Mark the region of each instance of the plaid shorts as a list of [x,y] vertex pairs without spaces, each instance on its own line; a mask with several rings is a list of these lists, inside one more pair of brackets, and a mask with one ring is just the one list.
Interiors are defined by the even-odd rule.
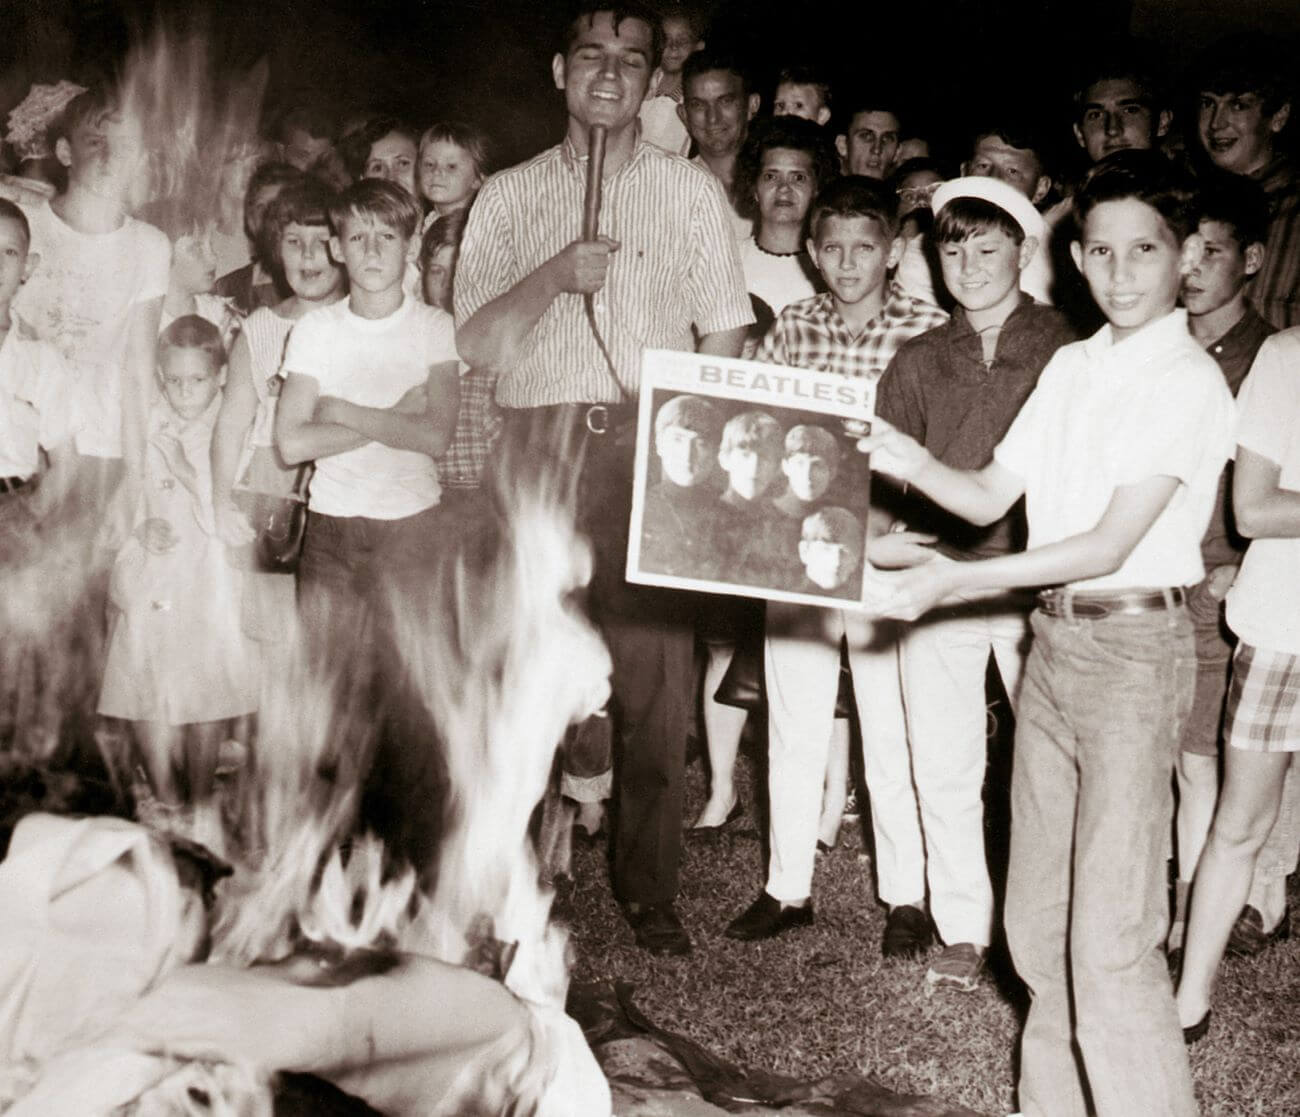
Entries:
[[1300,752],[1300,656],[1250,646],[1243,642],[1238,645],[1233,658],[1231,679],[1227,703],[1225,739],[1229,747],[1258,752]]

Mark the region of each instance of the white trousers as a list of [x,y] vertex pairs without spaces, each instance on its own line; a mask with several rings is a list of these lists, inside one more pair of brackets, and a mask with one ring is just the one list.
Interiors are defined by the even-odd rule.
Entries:
[[[765,643],[765,682],[769,721],[770,862],[766,890],[774,899],[794,904],[810,896],[826,765],[839,680],[840,640],[845,631],[842,612],[769,602]],[[869,794],[876,852],[876,870],[880,899],[888,904],[916,903],[924,896],[924,860],[919,819],[910,770],[898,664],[898,629],[890,623],[875,625],[871,644],[851,648],[849,656],[863,741],[863,767]]]
[[1030,640],[1027,607],[1008,607],[1005,597],[935,610],[911,625],[901,637],[900,658],[913,772],[924,838],[931,914],[943,942],[988,946],[992,933],[993,897],[985,855],[982,794],[987,760],[986,668],[992,651],[1014,712]]

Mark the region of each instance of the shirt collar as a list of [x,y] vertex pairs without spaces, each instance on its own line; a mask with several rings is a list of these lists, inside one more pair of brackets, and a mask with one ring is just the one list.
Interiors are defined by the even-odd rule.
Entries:
[[860,341],[873,331],[890,322],[912,316],[915,308],[915,300],[905,293],[895,280],[885,290],[884,302],[880,304],[880,312],[860,330],[854,332],[835,307],[835,297],[827,290],[815,296],[815,307],[822,319],[842,330],[856,341]]
[[1296,183],[1296,169],[1289,157],[1282,154],[1262,168],[1248,176],[1258,182],[1269,197],[1288,190]]
[[1219,348],[1233,355],[1246,350],[1256,344],[1261,330],[1266,330],[1268,326],[1250,304],[1246,302],[1244,313],[1231,328],[1211,345],[1210,349]]
[[[974,335],[975,331],[968,318],[964,308],[958,303],[954,307],[950,315],[950,320],[952,327],[950,338],[955,341],[967,336]],[[1035,299],[1022,290],[1019,294],[1019,300],[1004,323],[1004,328],[1009,327],[1016,318],[1021,315],[1025,307],[1037,305]]]
[[1091,360],[1108,360],[1113,355],[1131,366],[1143,363],[1191,340],[1185,308],[1176,308],[1165,316],[1144,326],[1136,333],[1118,342],[1113,339],[1112,327],[1108,322],[1084,343],[1086,356]]
[[[567,134],[560,146],[561,161],[575,173],[585,179],[589,156],[578,152],[571,138]],[[637,136],[633,150],[626,163],[616,171],[613,177],[621,175],[626,168],[632,166],[641,160],[645,150],[649,145],[641,139],[638,127]]]

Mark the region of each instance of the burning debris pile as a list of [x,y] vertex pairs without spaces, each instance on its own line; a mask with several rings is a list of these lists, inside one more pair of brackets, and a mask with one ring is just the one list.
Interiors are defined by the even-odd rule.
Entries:
[[[609,665],[604,647],[572,601],[590,574],[590,556],[573,531],[571,505],[551,481],[536,477],[491,495],[492,505],[432,564],[420,589],[401,598],[396,644],[433,726],[448,781],[436,862],[417,866],[359,827],[371,738],[366,693],[299,652],[274,667],[247,770],[227,780],[208,808],[175,811],[140,795],[135,814],[154,826],[104,816],[74,820],[38,812],[18,824],[0,879],[6,917],[0,978],[4,1028],[0,1100],[15,1114],[270,1113],[270,1080],[279,1071],[314,1073],[387,1114],[490,1113],[608,1114],[610,1093],[577,1025],[563,1014],[568,980],[566,932],[554,925],[530,826],[566,727],[604,703]],[[8,696],[3,759],[32,773],[57,767],[82,721],[64,718],[42,695],[77,701],[70,685],[87,667],[75,643],[53,647],[95,621],[77,613],[78,596],[61,577],[58,592],[5,597],[5,673]],[[40,565],[12,569],[34,591]],[[118,804],[127,814],[133,795],[118,782]],[[46,727],[27,733],[25,717]]]

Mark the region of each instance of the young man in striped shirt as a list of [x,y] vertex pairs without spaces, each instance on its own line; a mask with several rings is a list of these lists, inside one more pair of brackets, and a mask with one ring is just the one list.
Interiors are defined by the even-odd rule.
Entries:
[[[459,342],[471,367],[497,372],[497,401],[506,409],[507,443],[556,460],[559,447],[583,443],[578,520],[592,537],[596,560],[589,605],[610,647],[617,746],[621,749],[612,883],[640,945],[657,953],[689,952],[691,943],[672,906],[678,885],[685,745],[693,694],[694,607],[689,594],[629,585],[623,580],[630,508],[635,405],[644,348],[658,347],[737,357],[751,316],[722,189],[707,171],[638,139],[637,114],[661,48],[658,20],[635,4],[620,4],[617,11],[593,5],[573,18],[552,64],[556,87],[564,92],[569,121],[563,142],[489,180],[475,201],[463,241],[455,290]],[[600,239],[580,240],[589,137],[597,124],[606,128]],[[569,437],[559,443],[540,443],[534,436],[542,427]]]

